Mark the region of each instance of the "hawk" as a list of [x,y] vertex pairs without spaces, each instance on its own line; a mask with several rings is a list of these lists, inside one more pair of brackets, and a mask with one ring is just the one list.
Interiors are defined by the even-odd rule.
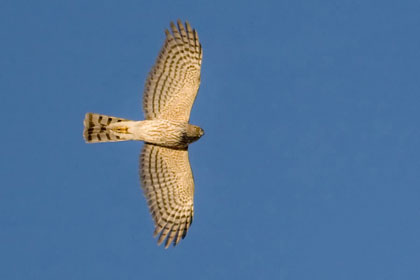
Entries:
[[166,38],[155,63],[150,72],[146,81],[143,96],[143,107],[145,120],[135,121],[94,113],[87,113],[84,120],[84,138],[87,143],[110,142],[133,140],[145,141],[139,159],[141,185],[155,224],[154,238],[159,235],[158,246],[164,242],[166,249],[172,242],[174,246],[185,237],[193,219],[194,211],[193,199],[194,193],[194,181],[188,157],[188,145],[197,140],[205,133],[200,127],[189,124],[190,113],[200,85],[200,75],[202,56],[202,50],[196,30],[191,28],[189,22],[182,23],[179,19],[176,24],[170,22],[170,30],[165,30]]

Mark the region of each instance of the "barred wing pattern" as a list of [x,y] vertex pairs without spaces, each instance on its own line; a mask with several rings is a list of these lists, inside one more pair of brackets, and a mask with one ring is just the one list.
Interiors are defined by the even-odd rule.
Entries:
[[150,72],[146,82],[143,99],[143,108],[146,119],[153,119],[157,118],[175,120],[188,122],[191,109],[198,91],[200,83],[200,73],[202,57],[202,50],[196,30],[191,28],[190,24],[186,22],[185,27],[179,19],[176,26],[172,21],[170,25],[172,33],[165,29],[166,39],[155,64]]
[[140,176],[144,194],[148,202],[149,208],[155,223],[155,228],[154,237],[160,234],[158,241],[159,246],[166,238],[165,247],[166,249],[173,241],[174,247],[181,239],[185,237],[192,222],[194,211],[193,206],[194,184],[193,177],[188,158],[188,150],[172,149],[145,143],[140,158]]

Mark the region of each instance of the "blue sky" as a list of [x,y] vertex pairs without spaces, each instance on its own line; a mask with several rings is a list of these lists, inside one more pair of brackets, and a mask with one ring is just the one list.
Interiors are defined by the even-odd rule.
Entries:
[[[0,279],[9,279],[372,279],[420,279],[420,146],[419,110],[420,102],[420,3],[416,1],[48,1],[6,1],[0,2],[0,114],[3,129],[0,152]],[[198,31],[203,47],[202,82],[190,121],[204,128],[206,135],[190,147],[190,158],[196,182],[195,219],[187,237],[177,247],[165,250],[152,238],[153,224],[140,188],[137,162],[142,143],[132,142],[86,145],[81,137],[85,112],[98,112],[130,119],[142,119],[141,98],[145,78],[164,40],[164,29],[177,18],[189,21]]]

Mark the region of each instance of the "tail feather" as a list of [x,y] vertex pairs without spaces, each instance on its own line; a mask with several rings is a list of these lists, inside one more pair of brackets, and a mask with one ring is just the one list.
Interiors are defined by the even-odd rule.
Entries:
[[129,121],[128,120],[95,113],[86,113],[84,121],[84,130],[83,134],[84,138],[87,143],[111,142],[130,140],[120,134],[115,132],[109,128],[110,125],[119,122]]

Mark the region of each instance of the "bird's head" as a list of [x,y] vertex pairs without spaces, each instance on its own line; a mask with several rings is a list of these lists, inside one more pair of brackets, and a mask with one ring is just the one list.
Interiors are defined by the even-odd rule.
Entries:
[[200,137],[204,135],[204,130],[198,126],[188,124],[185,136],[188,143],[191,143],[197,141]]

